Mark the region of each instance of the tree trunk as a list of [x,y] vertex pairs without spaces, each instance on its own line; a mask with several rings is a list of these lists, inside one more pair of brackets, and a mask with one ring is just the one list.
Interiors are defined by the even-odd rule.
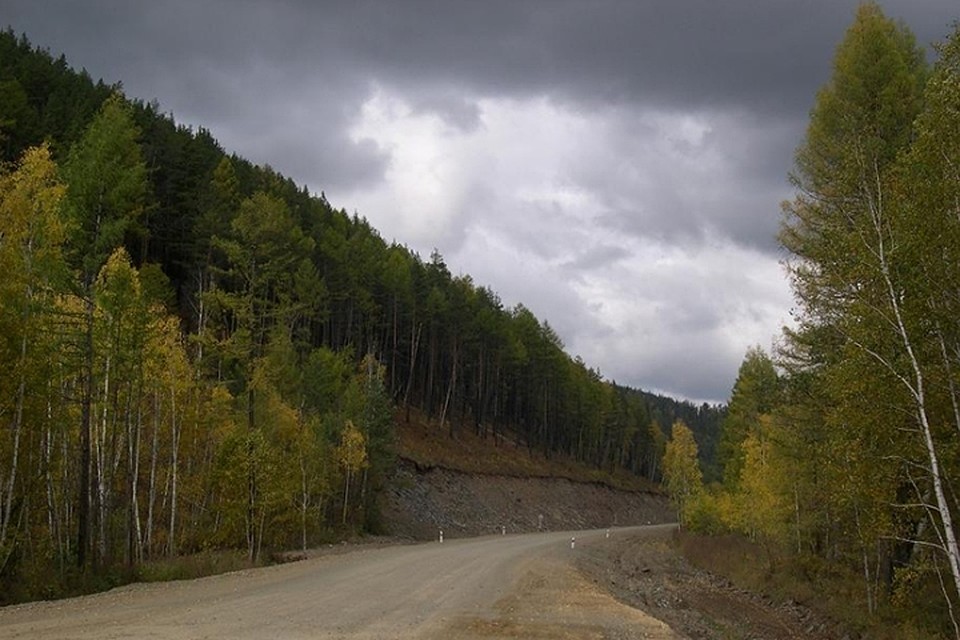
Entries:
[[[443,429],[453,389],[457,379],[458,363],[458,342],[454,340],[452,372],[451,377],[445,397],[440,416],[440,429]],[[455,434],[454,421],[450,421],[449,437],[453,438]]]
[[85,313],[85,325],[84,348],[81,381],[81,428],[80,477],[78,485],[79,497],[77,543],[77,564],[82,570],[87,568],[89,559],[91,520],[92,513],[90,496],[91,482],[91,457],[92,441],[91,436],[93,381],[93,340],[94,306],[87,286],[88,294],[84,301]]
[[139,508],[139,471],[142,428],[142,398],[138,404],[136,424],[134,430],[134,443],[132,447],[132,459],[131,498],[133,546],[131,552],[137,562],[142,561],[143,557],[143,542],[141,522]]
[[[13,421],[11,428],[13,436],[9,477],[6,483],[6,489],[0,513],[0,549],[8,549],[6,542],[11,518],[14,499],[14,491],[16,483],[19,463],[19,454],[26,386],[25,371],[27,348],[26,334],[21,338],[20,353],[20,379],[18,384]],[[4,567],[12,550],[10,546],[6,557],[0,558],[0,570]]]
[[248,461],[248,478],[247,531],[248,553],[250,562],[255,562],[257,555],[257,550],[259,546],[257,542],[257,521],[256,517],[257,497],[257,470],[255,445],[253,439],[255,424],[254,391],[251,387],[248,391],[248,407],[247,411],[248,425],[248,443],[247,447]]
[[885,246],[882,216],[882,203],[878,194],[878,201],[871,203],[871,212],[878,243],[877,248],[877,255],[886,290],[894,316],[896,331],[908,358],[913,378],[912,383],[890,367],[892,371],[904,383],[914,399],[916,415],[921,430],[937,507],[935,513],[940,522],[943,547],[950,568],[956,594],[960,594],[960,550],[940,467],[940,461],[927,411],[925,391],[925,376],[915,351],[913,342],[904,322],[900,299],[893,282]]
[[304,457],[301,445],[299,460],[301,476],[301,542],[302,550],[306,552],[307,546],[307,513],[309,501],[307,486],[307,477]]
[[110,385],[110,375],[111,361],[108,355],[105,365],[103,395],[99,424],[95,439],[96,451],[95,459],[96,465],[96,508],[98,537],[96,546],[98,553],[95,562],[102,562],[106,559],[107,551],[106,519],[108,486],[107,481],[108,464],[106,435],[109,412],[109,405],[108,401]]
[[155,394],[154,399],[154,420],[151,449],[148,496],[148,503],[146,533],[146,547],[148,556],[153,554],[154,513],[156,500],[156,470],[159,454],[159,444],[158,440],[161,420],[160,417],[161,406],[159,394]]
[[351,472],[349,468],[346,471],[345,479],[344,492],[342,515],[342,524],[346,526],[347,518],[347,510]]
[[168,554],[171,558],[177,554],[176,535],[176,524],[178,497],[179,457],[179,448],[180,430],[177,419],[175,380],[171,385],[170,396],[171,416],[170,420],[171,424],[171,494],[168,548]]
[[420,339],[422,332],[422,323],[418,324],[411,324],[411,341],[410,362],[406,387],[403,401],[406,414],[406,422],[410,423],[410,394],[412,387],[414,378],[415,366]]

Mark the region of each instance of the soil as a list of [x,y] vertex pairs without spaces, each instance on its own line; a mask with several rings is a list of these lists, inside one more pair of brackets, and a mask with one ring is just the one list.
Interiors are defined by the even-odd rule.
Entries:
[[418,470],[414,464],[402,460],[384,498],[382,510],[390,534],[421,540],[436,539],[441,529],[448,538],[501,533],[518,533],[630,526],[673,522],[676,516],[663,494],[638,491],[622,491],[597,483],[581,483],[561,478],[519,477],[465,473],[441,467]]
[[693,566],[677,550],[674,534],[655,538],[632,533],[609,538],[589,547],[577,558],[576,567],[601,589],[613,595],[620,601],[663,621],[676,631],[694,639],[785,640],[789,639],[838,640],[850,637],[844,631],[809,608],[794,602],[780,602],[737,588],[726,579]]

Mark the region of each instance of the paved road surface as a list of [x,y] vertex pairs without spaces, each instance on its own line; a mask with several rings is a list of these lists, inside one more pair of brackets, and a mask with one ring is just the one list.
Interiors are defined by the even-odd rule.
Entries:
[[[678,638],[665,624],[613,600],[572,568],[571,536],[576,535],[578,549],[603,537],[604,531],[497,536],[371,549],[189,581],[132,585],[101,594],[59,601],[34,603],[0,609],[0,638],[88,639],[99,638],[304,638],[386,639],[392,638]],[[644,535],[663,536],[671,526],[633,528]]]

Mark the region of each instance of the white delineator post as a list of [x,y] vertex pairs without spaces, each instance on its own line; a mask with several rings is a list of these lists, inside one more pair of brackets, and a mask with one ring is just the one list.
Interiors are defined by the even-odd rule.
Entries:
[[439,543],[443,544],[443,531],[441,528],[439,531]]
[[505,535],[506,529],[506,527],[502,525],[501,528],[501,535]]
[[571,550],[575,548],[575,541],[576,541],[575,537],[571,537],[570,546]]
[[610,537],[610,529],[606,529],[606,532],[605,537],[608,538]]

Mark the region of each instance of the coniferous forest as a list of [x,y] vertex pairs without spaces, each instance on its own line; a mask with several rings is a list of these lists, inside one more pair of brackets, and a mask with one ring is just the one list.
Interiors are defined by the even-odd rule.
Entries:
[[569,357],[553,328],[522,305],[506,308],[495,292],[451,271],[437,252],[425,259],[400,244],[385,242],[363,218],[349,214],[269,168],[225,152],[208,131],[179,125],[158,106],[126,98],[119,86],[103,84],[9,30],[0,41],[0,363],[0,599],[39,597],[83,576],[133,570],[144,561],[213,549],[243,549],[252,561],[271,549],[307,547],[337,531],[380,530],[376,499],[395,465],[396,421],[421,410],[444,438],[466,428],[493,439],[509,438],[537,456],[566,456],[603,470],[623,470],[658,481],[663,450],[673,422],[681,418],[697,432],[705,467],[711,470],[721,408],[684,403],[617,386],[579,359]]

